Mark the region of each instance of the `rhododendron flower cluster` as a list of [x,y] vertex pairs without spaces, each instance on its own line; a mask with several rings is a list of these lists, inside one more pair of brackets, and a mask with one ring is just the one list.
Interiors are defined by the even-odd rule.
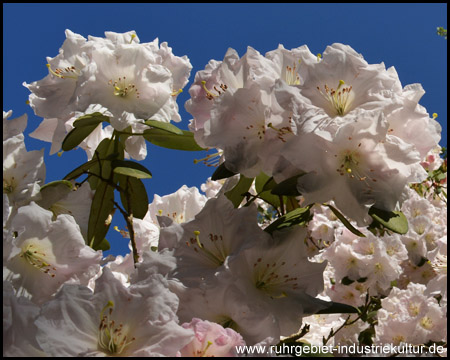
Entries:
[[[394,68],[368,62],[348,45],[332,44],[319,56],[312,54],[306,45],[289,50],[281,46],[263,55],[250,46],[242,57],[230,47],[222,61],[212,60],[195,75],[185,107],[193,116],[186,132],[169,123],[181,121],[176,100],[182,88],[186,86],[192,67],[187,56],[176,57],[166,43],[141,43],[134,31],[123,33],[106,32],[104,37],[83,37],[68,30],[58,56],[47,58],[49,75],[25,86],[31,91],[29,106],[44,120],[30,136],[52,143],[50,154],[78,146],[86,150],[89,159],[59,181],[45,183],[44,151],[27,151],[25,144],[26,114],[11,120],[12,111],[3,113],[3,356],[176,356],[181,357],[240,356],[247,346],[271,347],[295,344],[299,346],[381,345],[446,346],[447,265],[446,160],[441,158],[440,124],[418,103],[424,92],[420,84],[402,86]],[[156,175],[129,157],[142,161],[147,155],[147,142],[172,149],[197,151],[215,149],[219,161],[213,174],[199,187],[183,185],[173,194],[155,195],[150,203],[142,180]],[[129,244],[130,253],[114,256],[103,253],[109,248],[109,231],[118,231]],[[120,230],[113,221],[120,212],[127,226]]]

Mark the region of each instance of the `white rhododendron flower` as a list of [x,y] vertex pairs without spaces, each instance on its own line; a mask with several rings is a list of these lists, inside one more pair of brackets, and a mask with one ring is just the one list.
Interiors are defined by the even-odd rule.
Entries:
[[270,81],[265,70],[271,70],[271,63],[266,59],[257,51],[249,46],[245,55],[240,58],[236,50],[229,48],[226,53],[223,61],[210,60],[205,69],[198,72],[195,76],[194,82],[190,88],[189,92],[191,99],[186,102],[185,107],[188,112],[194,116],[189,126],[194,135],[197,142],[200,146],[205,147],[205,139],[211,134],[210,121],[215,119],[212,112],[215,108],[217,100],[223,95],[228,94],[232,96],[240,89],[245,88],[254,83],[265,84],[269,85]]
[[163,280],[154,278],[145,288],[125,288],[111,273],[108,269],[104,269],[103,275],[97,280],[94,294],[86,287],[74,285],[64,285],[55,298],[44,305],[40,315],[35,323],[38,328],[37,338],[40,345],[50,356],[175,356],[179,350],[192,340],[194,331],[185,329],[177,324],[177,318],[174,311],[178,305],[178,298],[168,290]]
[[218,324],[196,318],[193,318],[191,322],[182,324],[183,328],[194,330],[195,334],[193,341],[180,350],[178,356],[185,357],[237,357],[236,346],[244,346],[245,342],[242,338],[242,336],[230,328],[224,328]]
[[3,357],[46,357],[47,355],[40,347],[36,339],[37,328],[34,324],[34,320],[39,316],[40,308],[28,299],[22,296],[17,296],[11,283],[4,281],[3,284]]
[[201,282],[211,280],[216,272],[225,265],[229,257],[234,256],[242,249],[265,240],[270,236],[258,227],[256,213],[256,208],[252,206],[235,209],[232,203],[224,196],[217,197],[208,200],[201,212],[197,214],[193,220],[180,224],[174,223],[161,229],[159,243],[159,249],[174,249],[174,254],[179,261],[174,275],[187,285],[196,286]]
[[53,58],[47,57],[47,66],[49,70],[49,74],[41,80],[28,84],[24,82],[23,85],[31,91],[29,98],[30,105],[33,109],[36,115],[48,119],[50,118],[63,119],[70,115],[72,111],[79,110],[76,105],[77,101],[76,93],[77,89],[81,84],[79,77],[91,59],[85,49],[86,45],[86,39],[80,35],[68,30],[65,31],[66,39],[61,47],[57,56]]
[[[141,124],[149,118],[165,122],[181,120],[175,98],[186,84],[192,67],[187,56],[177,57],[173,55],[171,48],[165,42],[159,47],[157,38],[151,43],[140,43],[134,31],[121,34],[106,32],[106,39],[91,37],[87,40],[79,35],[67,30],[66,39],[57,57],[48,59],[49,75],[43,79],[30,84],[23,83],[32,93],[30,97],[30,104],[37,115],[44,117],[44,121],[33,136],[43,140],[52,142],[52,153],[56,152],[65,134],[65,124],[75,116],[79,117],[93,105],[106,108],[110,115],[109,121],[114,129],[121,131],[130,126],[133,132],[142,133],[147,127]],[[140,137],[127,140],[128,154],[140,161],[146,157],[146,142]]]
[[425,294],[430,295],[439,295],[442,297],[440,301],[440,306],[446,306],[447,302],[447,236],[444,236],[437,241],[437,248],[428,254],[428,258],[434,271],[436,276],[428,282],[427,287]]
[[146,216],[149,216],[154,224],[158,224],[157,216],[166,216],[172,219],[176,223],[181,224],[191,220],[199,213],[206,203],[206,197],[199,192],[198,188],[194,187],[189,188],[185,185],[184,185],[174,193],[168,195],[162,196],[155,194],[152,202],[149,206],[149,210]]
[[53,214],[32,202],[27,206],[20,207],[17,214],[12,220],[11,227],[18,234],[12,241],[12,248],[5,265],[10,272],[8,276],[17,290],[29,294],[33,302],[40,304],[47,300],[65,283],[70,282],[87,285],[89,281],[98,271],[100,267],[101,251],[97,252],[86,245],[79,228],[72,216],[66,215],[60,215],[52,222]]
[[[370,117],[366,114],[365,118],[342,126],[331,141],[326,140],[319,136],[313,134],[309,134],[296,138],[288,146],[284,156],[298,168],[307,174],[298,178],[297,187],[299,191],[305,198],[306,203],[321,203],[333,200],[340,211],[354,220],[361,226],[368,225],[372,221],[368,215],[368,208],[373,205],[381,210],[392,211],[396,209],[403,198],[406,185],[411,182],[420,182],[426,178],[426,173],[420,165],[420,158],[410,145],[392,137],[383,137],[385,122],[382,116],[376,112],[372,112]],[[305,156],[296,156],[297,152]]]
[[27,114],[23,114],[23,115],[17,118],[12,119],[8,119],[12,114],[12,110],[7,112],[3,111],[3,141],[15,136],[23,133],[27,125],[27,120],[28,118]]
[[256,299],[249,300],[245,293],[233,284],[234,279],[226,278],[222,278],[204,289],[194,288],[186,288],[182,290],[178,290],[177,294],[180,298],[180,307],[178,314],[181,322],[190,322],[193,317],[213,322],[219,324],[225,328],[230,328],[234,330],[242,336],[247,345],[254,345],[271,337],[272,341],[271,344],[277,344],[280,337],[280,332],[279,323],[272,313],[269,312],[266,304]]
[[323,290],[323,273],[326,263],[313,263],[308,260],[304,240],[306,236],[306,229],[299,227],[275,233],[274,238],[262,239],[253,246],[243,250],[229,261],[229,267],[233,280],[250,301],[263,302],[279,323],[281,335],[288,336],[296,331],[303,316],[312,314],[327,307],[326,302],[313,298]]
[[423,284],[410,283],[405,291],[397,288],[393,288],[389,296],[381,301],[383,307],[378,312],[378,325],[375,326],[375,343],[392,343],[397,345],[402,342],[413,344],[423,344],[429,341],[441,341],[446,339],[446,332],[441,330],[446,329],[446,309],[439,306],[437,302],[434,298],[424,295],[426,288]]
[[27,205],[30,201],[39,199],[40,195],[39,193],[40,187],[44,183],[45,177],[45,169],[43,149],[39,151],[27,151],[25,146],[23,134],[19,134],[3,141],[3,193],[8,195],[10,206],[17,208],[18,206]]

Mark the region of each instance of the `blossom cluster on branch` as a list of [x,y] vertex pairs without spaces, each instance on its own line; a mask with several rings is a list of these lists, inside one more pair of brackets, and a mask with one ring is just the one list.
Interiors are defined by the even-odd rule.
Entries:
[[[289,50],[281,46],[263,55],[250,46],[242,57],[229,48],[222,61],[210,60],[204,69],[196,73],[185,108],[193,117],[186,132],[170,122],[181,122],[176,97],[187,84],[192,67],[187,56],[176,57],[166,43],[141,43],[134,30],[123,34],[106,31],[105,38],[83,37],[67,29],[65,41],[55,58],[47,58],[49,73],[44,79],[28,84],[30,107],[44,120],[30,136],[52,143],[50,154],[84,148],[88,159],[59,181],[46,184],[43,151],[26,151],[24,132],[28,116],[11,119],[12,111],[3,112],[3,272],[4,356],[238,356],[243,345],[366,345],[401,344],[446,346],[447,267],[446,160],[440,157],[441,126],[418,102],[425,92],[420,84],[402,86],[394,68],[369,63],[347,44],[329,45],[322,55],[313,55],[306,45]],[[204,159],[218,167],[200,188],[183,186],[173,194],[156,195],[150,204],[143,182],[153,174],[137,161],[146,158],[148,144],[184,151],[215,151]],[[103,256],[109,246],[108,231],[119,213],[125,218],[127,229],[113,228],[130,241],[130,254]]]

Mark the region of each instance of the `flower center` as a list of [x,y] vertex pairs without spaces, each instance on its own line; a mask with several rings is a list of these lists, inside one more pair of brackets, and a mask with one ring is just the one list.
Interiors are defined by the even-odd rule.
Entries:
[[8,194],[14,193],[13,192],[16,186],[17,185],[14,177],[9,178],[11,179],[7,179],[3,178],[3,193]]
[[37,245],[32,243],[29,243],[23,247],[21,252],[19,256],[24,259],[30,264],[34,267],[46,274],[50,275],[51,277],[55,277],[56,268],[52,266],[48,261],[47,263],[47,257],[46,253],[41,250]]
[[[334,155],[338,160],[338,168],[335,170],[342,176],[346,176],[350,179],[355,179],[365,183],[368,189],[368,193],[372,193],[372,187],[370,181],[377,182],[377,180],[373,176],[374,169],[370,169],[367,172],[362,165],[361,157],[360,153],[356,150],[349,150],[347,149],[338,155]],[[360,147],[361,143],[357,146]]]
[[226,92],[228,88],[227,85],[223,84],[220,84],[219,87],[221,90],[218,89],[216,85],[212,89],[218,93],[216,94],[211,91],[207,89],[206,85],[206,81],[201,81],[202,86],[203,88],[206,92],[206,97],[210,100],[215,99],[213,98],[217,97],[223,93],[221,92]]
[[132,343],[135,339],[134,337],[130,339],[128,337],[128,327],[126,326],[124,327],[122,323],[116,324],[114,320],[111,317],[113,311],[114,305],[113,301],[109,301],[102,310],[100,314],[100,322],[98,334],[98,345],[101,349],[109,354],[113,355],[117,355],[121,354],[128,345]]
[[[289,85],[300,85],[300,78],[297,72],[296,68],[296,64],[294,62],[293,67],[287,66],[286,67],[285,78],[285,82]],[[302,60],[299,60],[299,65],[301,61]]]
[[71,66],[64,68],[57,68],[54,70],[51,69],[51,65],[47,64],[46,66],[51,74],[62,79],[70,78],[71,79],[77,80],[80,74],[80,72],[75,66]]
[[425,316],[420,321],[420,325],[424,328],[428,330],[431,330],[433,327],[433,322],[429,317]]
[[128,82],[126,76],[123,76],[114,81],[113,80],[109,80],[108,84],[112,86],[113,86],[113,91],[114,95],[120,97],[124,98],[129,96],[130,95],[134,94],[138,99],[140,95],[140,94],[134,83]]
[[343,87],[346,83],[342,80],[340,80],[337,89],[329,88],[326,83],[324,86],[324,93],[318,85],[317,88],[320,93],[325,99],[326,101],[330,103],[332,107],[336,112],[337,116],[341,116],[345,115],[351,104],[354,97],[352,90],[352,86],[347,87]]
[[186,241],[186,245],[197,253],[203,256],[210,263],[212,263],[214,267],[218,267],[222,265],[227,257],[229,252],[226,249],[223,237],[224,236],[210,233],[207,238],[208,248],[205,247],[204,243],[201,242],[199,236],[201,231],[194,231],[194,236],[196,237],[191,237],[189,241]]
[[285,261],[269,263],[264,263],[262,258],[258,258],[256,262],[253,265],[256,271],[254,273],[254,283],[256,288],[263,291],[272,298],[280,298],[288,296],[284,290],[287,286],[288,287],[295,291],[298,287],[297,278],[288,273],[289,269]]

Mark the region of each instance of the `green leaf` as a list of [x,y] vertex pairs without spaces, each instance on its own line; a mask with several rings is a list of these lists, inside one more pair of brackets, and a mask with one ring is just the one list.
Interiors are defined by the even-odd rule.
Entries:
[[361,237],[365,237],[365,235],[351,225],[351,224],[337,209],[330,205],[326,204],[324,204],[324,205],[329,207],[337,218],[344,224],[344,226],[354,234]]
[[[119,141],[106,138],[101,141],[96,150],[96,154],[94,154],[93,159],[95,162],[91,168],[90,168],[89,172],[100,176],[105,179],[110,179],[112,169],[111,164],[112,160],[123,160],[124,156],[124,148],[123,144]],[[95,190],[101,180],[96,176],[90,176],[89,181],[91,188]]]
[[120,160],[112,161],[113,172],[115,173],[140,179],[141,178],[151,178],[152,176],[151,172],[141,164],[132,161]]
[[173,124],[150,119],[150,120],[145,121],[145,124],[150,126],[153,128],[155,128],[169,132],[174,134],[183,135],[183,131],[174,125]]
[[312,214],[310,213],[310,209],[313,205],[309,205],[303,208],[298,208],[284,215],[275,221],[263,230],[271,234],[275,231],[280,230],[291,227],[295,225],[304,224],[308,223],[312,218]]
[[271,191],[274,195],[298,196],[302,194],[297,190],[297,182],[298,178],[306,174],[304,172],[303,174],[297,175],[290,178],[273,187]]
[[211,178],[211,180],[218,180],[228,178],[233,176],[237,174],[229,170],[228,169],[226,166],[226,162],[224,162],[220,165],[219,165],[212,175]]
[[98,160],[98,159],[95,158],[83,164],[72,171],[64,177],[64,180],[72,180],[77,178],[86,173],[88,169],[89,169],[94,165],[95,165]]
[[59,181],[54,181],[44,185],[40,188],[40,192],[42,196],[40,200],[36,201],[37,204],[46,209],[48,209],[56,202],[63,198],[73,190],[73,185],[70,181],[64,180],[57,180]]
[[71,150],[80,144],[87,136],[91,134],[94,129],[99,125],[97,124],[92,124],[94,125],[89,125],[75,128],[70,131],[65,138],[62,143],[62,150],[67,151]]
[[108,185],[107,183],[102,181],[97,188],[94,195],[90,211],[90,215],[88,225],[88,245],[92,247],[94,250],[98,250],[100,245],[105,237],[111,223],[111,221],[106,222],[109,216],[112,215],[114,208],[114,188]]
[[386,228],[396,233],[402,234],[406,234],[408,231],[408,222],[405,216],[402,212],[398,211],[393,211],[391,212],[378,209],[372,206],[369,210],[369,214],[374,220],[382,225]]
[[330,306],[327,308],[319,311],[315,314],[325,314],[344,313],[358,313],[358,309],[350,305],[345,304],[336,302],[330,302]]
[[255,182],[255,187],[258,197],[262,199],[275,208],[279,208],[281,204],[280,203],[280,199],[278,195],[273,195],[270,191],[273,187],[277,185],[273,178],[263,173],[262,173],[256,177]]
[[99,244],[98,243],[97,250],[99,250],[106,251],[110,249],[110,244],[105,237]]
[[73,126],[76,128],[95,125],[96,126],[104,121],[109,122],[109,117],[102,114],[98,112],[90,114],[88,114],[80,117],[76,120],[74,121]]
[[238,182],[233,189],[229,190],[230,191],[225,192],[225,196],[232,202],[235,208],[237,208],[240,204],[244,198],[246,193],[247,193],[250,188],[252,184],[254,179],[252,178],[248,178],[244,176],[241,174]]
[[144,138],[152,144],[166,148],[178,150],[191,151],[198,151],[207,150],[200,147],[195,141],[194,136],[192,132],[182,130],[183,134],[181,135],[170,133],[164,130],[153,128],[144,131]]
[[147,192],[145,187],[141,180],[137,178],[120,175],[119,178],[119,186],[124,189],[127,194],[120,192],[120,196],[122,204],[127,213],[132,213],[134,218],[143,219],[148,211],[148,205],[149,205]]

